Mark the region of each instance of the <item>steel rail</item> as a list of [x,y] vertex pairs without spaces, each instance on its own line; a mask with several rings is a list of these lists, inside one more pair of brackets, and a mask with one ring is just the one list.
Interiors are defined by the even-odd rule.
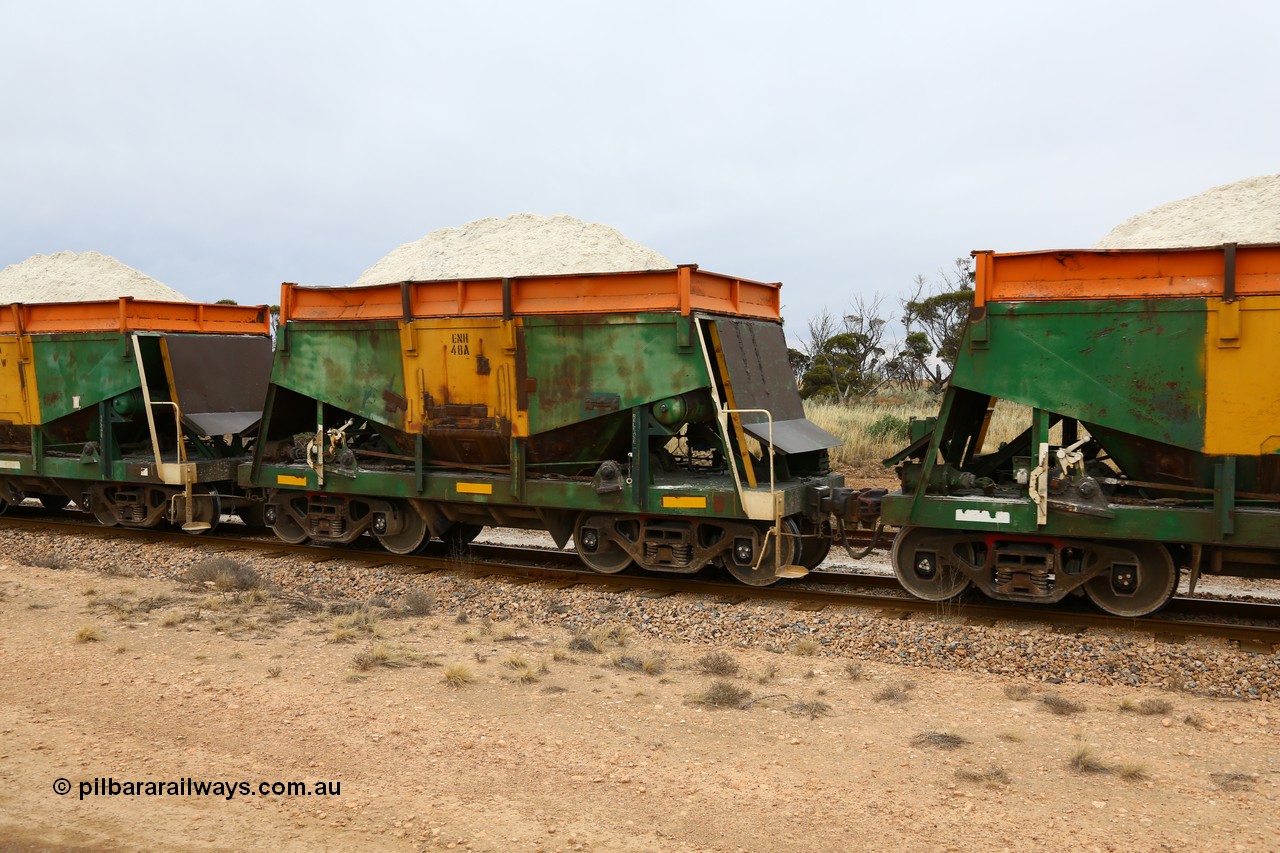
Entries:
[[[497,576],[570,585],[591,585],[607,591],[647,590],[667,594],[717,595],[733,603],[751,599],[787,602],[808,608],[855,607],[875,609],[893,618],[909,618],[916,613],[964,618],[973,624],[993,624],[997,621],[1039,622],[1062,627],[1148,632],[1158,637],[1179,640],[1190,634],[1238,641],[1248,651],[1269,653],[1280,644],[1280,604],[1175,597],[1162,614],[1129,619],[1060,605],[1039,607],[991,600],[969,593],[947,602],[929,602],[904,595],[893,576],[823,571],[812,572],[801,581],[784,581],[766,588],[683,575],[635,574],[601,574],[584,567],[573,552],[513,546],[469,545],[465,554],[450,553],[446,544],[435,542],[421,555],[394,555],[377,547],[294,545],[248,533],[242,535],[192,534],[151,528],[105,527],[90,523],[51,520],[25,514],[0,516],[0,527],[21,527],[105,538],[141,539],[215,551],[248,550],[383,566],[418,572],[451,570],[477,577]],[[1168,618],[1172,613],[1247,619],[1248,625],[1197,618]]]

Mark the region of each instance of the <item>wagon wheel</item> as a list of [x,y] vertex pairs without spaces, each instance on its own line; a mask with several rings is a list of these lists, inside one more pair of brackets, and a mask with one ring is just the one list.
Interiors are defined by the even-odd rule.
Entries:
[[484,529],[483,525],[479,525],[463,522],[455,522],[445,532],[442,539],[451,549],[462,548],[471,543]]
[[265,518],[265,504],[256,501],[250,503],[242,504],[236,512],[246,528],[253,530],[261,530],[267,526]]
[[375,533],[376,539],[390,552],[403,555],[413,553],[421,548],[430,538],[430,529],[425,519],[407,503],[401,502],[396,507],[404,519],[403,529],[397,534]]
[[181,527],[184,532],[195,534],[207,533],[217,527],[221,514],[221,506],[219,494],[213,488],[198,484],[192,486],[191,521],[186,521],[186,494],[179,492],[173,499],[171,505],[171,522]]
[[801,537],[799,541],[799,552],[796,558],[796,563],[807,569],[816,569],[828,555],[832,546],[832,534],[830,522],[825,520],[817,526],[807,522],[801,526]]
[[895,574],[905,589],[916,597],[931,601],[944,601],[959,595],[969,584],[969,579],[946,560],[944,550],[946,540],[940,540],[934,545],[929,540],[939,536],[939,531],[920,527],[906,527],[899,532],[892,545],[891,560]]
[[731,559],[725,559],[726,568],[735,578],[743,583],[754,586],[768,586],[783,578],[777,573],[779,568],[793,564],[801,550],[799,544],[799,528],[793,519],[784,519],[782,523],[782,535],[766,536],[766,543],[754,566],[739,566]]
[[287,501],[283,504],[264,507],[264,516],[271,519],[270,525],[275,536],[287,544],[301,544],[309,539],[309,533],[303,525],[299,523],[293,515],[288,513]]
[[1164,607],[1177,589],[1179,570],[1169,551],[1162,544],[1149,542],[1126,542],[1115,544],[1135,555],[1132,563],[1114,561],[1107,571],[1084,583],[1085,593],[1103,612],[1122,617],[1138,617],[1151,614]]
[[35,497],[46,510],[59,510],[68,506],[71,502],[70,498],[60,494],[39,494],[30,496]]
[[613,521],[611,516],[589,516],[584,513],[575,524],[574,537],[575,548],[581,560],[594,571],[606,574],[614,574],[624,571],[633,565],[631,555],[604,533],[604,528]]
[[92,513],[98,523],[105,527],[114,527],[121,523],[113,508],[112,502],[107,496],[107,490],[103,488],[94,488],[90,493],[88,510]]

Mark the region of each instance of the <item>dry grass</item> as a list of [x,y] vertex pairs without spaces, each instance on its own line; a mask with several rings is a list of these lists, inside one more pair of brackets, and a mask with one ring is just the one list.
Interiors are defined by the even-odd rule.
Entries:
[[1063,716],[1075,714],[1085,710],[1084,706],[1074,701],[1056,694],[1047,694],[1039,698],[1041,703],[1047,710],[1057,715]]
[[794,643],[791,648],[792,653],[798,656],[816,656],[821,647],[819,643],[810,639],[802,639]]
[[[872,425],[890,415],[903,421],[936,415],[942,398],[924,391],[878,395],[859,400],[847,405],[806,401],[804,407],[809,420],[840,438],[845,444],[830,451],[832,464],[857,468],[879,467],[880,461],[902,449],[909,442],[880,430],[871,429]],[[988,432],[985,447],[990,450],[1015,437],[1030,425],[1029,409],[1002,400],[997,405]]]
[[636,671],[651,675],[659,675],[666,671],[667,665],[665,658],[659,654],[651,652],[642,655],[622,654],[615,654],[611,659],[611,664],[615,667],[632,671]]
[[905,702],[908,698],[913,685],[906,682],[899,682],[882,688],[874,693],[871,697],[873,701],[891,703],[895,704]]
[[766,684],[772,681],[776,676],[779,670],[778,666],[770,664],[750,677],[759,684]]
[[1115,769],[1117,773],[1123,780],[1136,782],[1141,781],[1145,781],[1150,778],[1147,766],[1140,763],[1123,763]]
[[275,665],[267,667],[267,676],[270,678],[278,678],[282,673],[282,667]]
[[743,708],[751,697],[751,691],[723,680],[716,680],[710,685],[705,692],[693,698],[694,704],[701,704],[721,708]]
[[401,607],[411,615],[420,616],[430,615],[435,609],[435,596],[427,591],[413,590],[403,596],[400,601]]
[[1007,742],[1016,743],[1021,743],[1025,741],[1025,737],[1018,732],[1006,731],[997,734],[998,738]]
[[723,651],[715,651],[704,654],[693,663],[703,674],[726,677],[737,675],[740,670],[740,665],[732,656]]
[[831,704],[817,700],[810,701],[799,701],[790,706],[787,710],[790,714],[801,716],[807,716],[810,720],[814,720],[820,717],[830,715],[832,711]]
[[204,560],[188,569],[184,576],[186,581],[194,585],[212,584],[217,590],[224,591],[259,589],[265,586],[265,582],[256,571],[244,564],[227,557],[213,557]]
[[61,570],[70,568],[73,564],[62,556],[53,552],[41,551],[19,559],[20,563],[28,566]]
[[967,739],[955,732],[946,732],[928,731],[917,735],[911,740],[912,746],[919,746],[930,747],[949,751],[957,749],[969,743]]
[[568,643],[568,650],[592,653],[600,653],[603,649],[603,644],[597,636],[593,633],[578,633],[573,636]]
[[1010,783],[1009,774],[1002,768],[994,765],[984,770],[975,770],[967,768],[960,768],[955,771],[956,778],[964,781],[981,783],[993,787]]
[[1080,744],[1073,753],[1068,762],[1071,769],[1081,773],[1110,773],[1112,768],[1100,760],[1093,745],[1085,744]]
[[172,611],[168,611],[162,618],[160,623],[162,627],[175,627],[184,623],[192,619],[192,614],[184,612]]
[[445,685],[453,689],[458,689],[475,682],[476,678],[469,668],[463,664],[453,664],[444,668],[442,675],[442,680]]
[[1170,701],[1162,699],[1145,698],[1136,702],[1128,699],[1123,700],[1120,705],[1120,711],[1144,715],[1164,715],[1172,711],[1173,706]]
[[351,642],[363,635],[379,638],[383,636],[383,632],[380,619],[367,605],[361,605],[350,612],[341,614],[333,618],[331,623],[332,631],[330,641],[334,643]]
[[366,672],[378,667],[395,668],[409,665],[410,659],[405,655],[395,652],[383,643],[375,643],[368,648],[355,654],[352,659],[352,667],[359,672]]
[[1015,701],[1021,701],[1030,697],[1032,692],[1031,686],[1023,683],[1005,685],[1003,689],[1004,695],[1008,698]]
[[1234,792],[1251,790],[1257,779],[1255,775],[1242,772],[1218,772],[1210,774],[1210,778],[1218,788],[1224,791]]
[[849,661],[844,666],[844,670],[847,676],[853,681],[861,681],[865,676],[865,670],[861,663]]
[[525,656],[517,652],[509,655],[502,665],[508,669],[517,670],[530,668],[530,663]]
[[75,636],[77,642],[82,643],[96,642],[102,640],[103,636],[97,629],[90,625],[83,625],[77,632]]

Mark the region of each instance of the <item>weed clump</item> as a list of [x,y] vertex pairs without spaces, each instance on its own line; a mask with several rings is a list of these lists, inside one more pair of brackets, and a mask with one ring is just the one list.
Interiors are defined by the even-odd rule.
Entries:
[[1138,763],[1127,763],[1120,765],[1117,769],[1117,773],[1123,780],[1135,782],[1148,780],[1149,776],[1146,766]]
[[1045,708],[1056,715],[1065,716],[1074,714],[1085,710],[1084,706],[1074,701],[1056,694],[1046,694],[1040,698],[1040,701]]
[[597,637],[592,634],[584,633],[578,633],[568,643],[568,648],[573,651],[577,651],[591,653],[598,653],[602,651],[602,646]]
[[1240,772],[1219,772],[1210,774],[1210,778],[1218,788],[1224,791],[1234,792],[1250,790],[1256,781],[1257,777],[1251,774]]
[[442,675],[442,680],[445,685],[452,689],[459,689],[474,682],[476,680],[474,675],[466,665],[462,664],[454,664],[444,668]]
[[788,713],[799,716],[806,716],[811,720],[815,720],[819,717],[831,715],[832,710],[830,704],[819,700],[814,700],[810,701],[800,701],[795,703],[788,708]]
[[893,703],[895,704],[905,702],[909,697],[909,692],[913,686],[909,683],[904,682],[887,686],[875,692],[871,697],[873,701]]
[[1015,701],[1021,701],[1030,697],[1032,692],[1031,686],[1024,683],[1004,685],[1003,691],[1004,695],[1008,698]]
[[420,590],[413,590],[401,597],[401,604],[405,611],[416,616],[426,616],[434,612],[435,606],[435,598],[432,593]]
[[724,680],[717,680],[712,683],[705,692],[697,696],[692,700],[697,704],[701,704],[721,708],[745,708],[751,697],[750,691]]
[[945,732],[929,731],[916,735],[911,742],[913,746],[926,746],[950,751],[957,749],[969,743],[967,739],[954,732]]
[[188,569],[185,575],[186,582],[195,585],[211,584],[220,591],[226,592],[240,590],[262,589],[266,584],[257,572],[245,564],[227,557],[213,557],[204,560]]
[[740,664],[724,651],[714,651],[703,655],[696,660],[695,664],[702,673],[717,676],[732,676],[737,675],[740,669]]
[[667,666],[665,658],[655,653],[648,653],[641,655],[619,654],[612,659],[612,665],[617,668],[640,672],[651,675],[659,675],[666,671]]
[[84,625],[76,632],[76,642],[83,643],[96,642],[103,639],[100,632],[90,625]]
[[1073,753],[1068,762],[1070,768],[1080,773],[1094,774],[1107,773],[1111,772],[1112,768],[1106,764],[1097,756],[1095,748],[1088,744],[1080,744]]
[[975,770],[967,768],[960,768],[955,771],[956,778],[965,781],[981,783],[993,787],[1010,783],[1010,777],[1004,769],[994,765],[984,770]]
[[1125,712],[1143,715],[1164,715],[1170,712],[1174,706],[1170,701],[1162,699],[1145,698],[1136,702],[1126,699],[1121,702],[1120,710]]
[[67,569],[72,566],[71,562],[61,555],[47,551],[38,551],[19,559],[23,565],[60,570]]
[[815,656],[818,652],[820,648],[820,644],[814,640],[808,639],[801,639],[792,645],[791,650],[796,656]]
[[907,420],[892,414],[886,413],[866,427],[868,438],[875,440],[890,440],[896,443],[905,443],[909,437],[909,424]]

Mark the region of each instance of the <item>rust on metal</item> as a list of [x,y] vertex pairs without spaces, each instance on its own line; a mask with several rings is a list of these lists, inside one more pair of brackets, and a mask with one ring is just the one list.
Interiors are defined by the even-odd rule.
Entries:
[[683,265],[673,270],[407,282],[381,285],[341,287],[306,287],[290,283],[282,284],[280,320],[406,320],[414,318],[485,316],[508,318],[537,315],[657,312],[676,312],[686,316],[695,311],[774,320],[780,320],[780,284],[759,282],[701,270],[695,265]]

